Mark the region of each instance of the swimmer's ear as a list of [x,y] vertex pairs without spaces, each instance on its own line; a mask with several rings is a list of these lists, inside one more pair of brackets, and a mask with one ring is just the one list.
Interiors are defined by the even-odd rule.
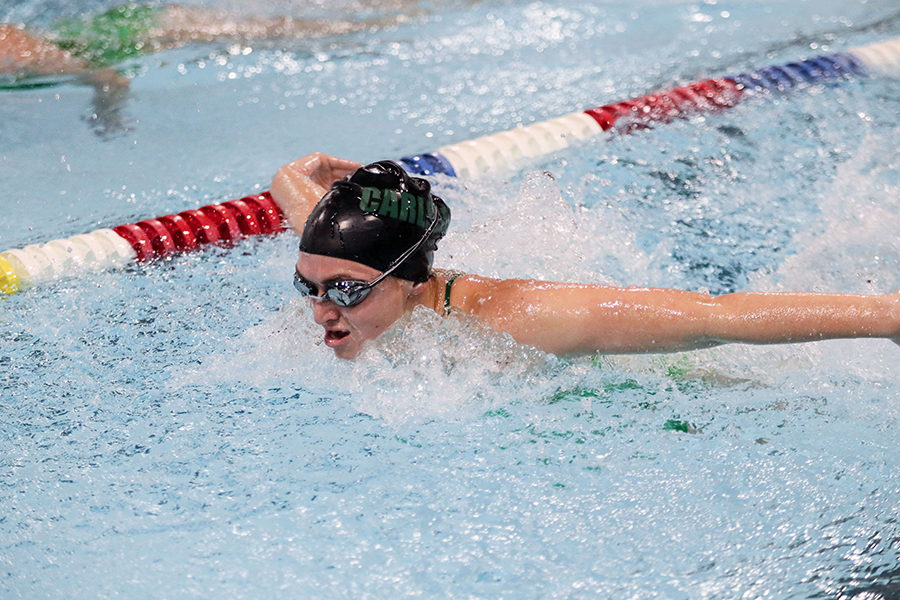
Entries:
[[408,294],[408,298],[413,298],[419,296],[423,294],[426,288],[427,281],[425,282],[413,283]]

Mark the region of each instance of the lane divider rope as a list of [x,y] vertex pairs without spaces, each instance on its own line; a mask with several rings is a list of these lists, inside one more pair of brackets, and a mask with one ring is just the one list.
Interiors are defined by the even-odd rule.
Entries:
[[[572,113],[545,121],[441,147],[438,151],[400,158],[399,162],[411,173],[425,176],[439,174],[457,177],[476,178],[514,168],[524,161],[560,150],[580,141],[611,131],[626,133],[675,119],[734,107],[746,95],[761,95],[784,92],[800,86],[870,75],[900,77],[900,37],[837,53],[698,82],[624,101]],[[215,243],[228,243],[250,235],[273,234],[285,229],[284,216],[267,191],[261,194],[84,234],[0,252],[0,293],[11,294],[32,286],[88,270],[100,270],[123,266],[134,261],[148,261]]]

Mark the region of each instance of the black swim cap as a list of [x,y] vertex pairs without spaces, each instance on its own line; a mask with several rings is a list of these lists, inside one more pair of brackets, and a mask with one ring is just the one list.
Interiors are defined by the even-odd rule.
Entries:
[[[301,252],[351,260],[384,272],[399,258],[418,243],[423,243],[391,275],[415,282],[424,282],[430,277],[434,251],[438,242],[446,233],[450,220],[450,211],[441,198],[431,194],[429,181],[408,175],[398,164],[391,161],[380,161],[363,167],[333,184],[309,215],[302,234],[299,248]],[[434,220],[434,226],[424,242],[423,237]]]

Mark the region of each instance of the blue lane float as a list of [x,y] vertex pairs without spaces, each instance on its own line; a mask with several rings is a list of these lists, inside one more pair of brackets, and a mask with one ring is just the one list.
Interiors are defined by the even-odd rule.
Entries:
[[843,52],[818,56],[781,65],[767,66],[753,71],[697,82],[673,89],[574,113],[552,120],[443,147],[432,153],[406,157],[400,160],[410,172],[422,175],[444,174],[449,176],[478,177],[502,167],[515,167],[517,157],[533,157],[565,147],[578,140],[610,130],[631,131],[636,124],[650,124],[733,106],[749,95],[781,93],[802,86],[864,76],[900,76],[900,37],[891,40],[853,48]]

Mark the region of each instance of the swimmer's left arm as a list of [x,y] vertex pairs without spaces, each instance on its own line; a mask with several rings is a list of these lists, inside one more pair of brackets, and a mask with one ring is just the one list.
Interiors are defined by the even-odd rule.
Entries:
[[30,74],[77,74],[86,73],[88,69],[84,62],[39,36],[30,33],[21,28],[14,25],[0,23],[0,72],[24,72]]
[[739,293],[716,297],[688,291],[647,288],[621,288],[593,285],[551,283],[528,280],[493,280],[468,277],[460,286],[461,308],[477,317],[492,328],[509,333],[516,341],[558,354],[657,352],[697,349],[732,342],[762,344],[787,343],[853,337],[882,337],[900,341],[900,293],[882,296],[787,293]]
[[308,216],[320,199],[330,188],[333,183],[361,166],[360,164],[352,161],[338,158],[321,153],[312,153],[281,167],[274,176],[270,190],[272,197],[282,210],[289,223],[297,233],[301,234]]
[[43,38],[32,34],[14,25],[0,23],[0,73],[7,73],[31,75],[75,75],[86,83],[93,85],[99,89],[124,88],[128,86],[130,80],[110,68],[94,69],[84,61]]

